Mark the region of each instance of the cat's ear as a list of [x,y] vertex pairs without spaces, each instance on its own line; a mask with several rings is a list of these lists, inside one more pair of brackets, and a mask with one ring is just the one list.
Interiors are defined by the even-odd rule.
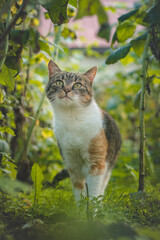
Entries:
[[95,67],[97,66],[93,67],[86,72],[85,71],[84,76],[86,76],[89,80],[93,82],[94,79],[97,71],[97,67]]
[[53,75],[55,72],[60,72],[61,71],[57,64],[55,63],[53,62],[55,61],[50,60],[48,64],[49,76]]

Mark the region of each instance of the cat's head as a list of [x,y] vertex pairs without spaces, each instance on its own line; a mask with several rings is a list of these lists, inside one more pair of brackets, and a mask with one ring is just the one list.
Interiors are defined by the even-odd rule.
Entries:
[[64,107],[69,107],[88,106],[91,101],[92,101],[93,95],[93,89],[92,87],[94,78],[96,74],[97,68],[98,67],[94,67],[89,70],[83,74],[78,73],[74,73],[63,71],[51,60],[48,65],[49,75],[49,81],[47,85],[46,90],[47,96],[53,106]]

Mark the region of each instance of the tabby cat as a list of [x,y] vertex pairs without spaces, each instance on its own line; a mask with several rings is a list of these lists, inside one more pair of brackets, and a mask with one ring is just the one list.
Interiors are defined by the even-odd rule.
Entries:
[[116,161],[121,145],[121,137],[117,126],[109,114],[99,108],[93,97],[93,81],[97,71],[97,67],[92,68],[83,74],[63,71],[51,60],[48,65],[49,75],[49,81],[46,90],[47,96],[53,108],[54,116],[54,128],[60,152],[68,170],[74,189],[74,194],[77,201],[81,200],[81,195],[86,195],[86,185],[88,186],[89,198],[96,197],[103,194],[110,177],[111,171]]

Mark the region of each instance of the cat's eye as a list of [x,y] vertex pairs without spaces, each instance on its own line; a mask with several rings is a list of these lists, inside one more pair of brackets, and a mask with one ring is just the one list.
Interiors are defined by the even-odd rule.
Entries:
[[63,81],[59,80],[57,80],[56,83],[57,86],[61,88],[64,86]]
[[78,89],[83,85],[80,83],[75,83],[73,86],[74,89]]

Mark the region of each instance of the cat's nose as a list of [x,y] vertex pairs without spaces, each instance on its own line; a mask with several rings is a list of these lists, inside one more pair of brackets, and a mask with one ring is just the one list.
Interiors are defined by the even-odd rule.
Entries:
[[65,89],[63,90],[67,93],[71,91],[70,89]]

